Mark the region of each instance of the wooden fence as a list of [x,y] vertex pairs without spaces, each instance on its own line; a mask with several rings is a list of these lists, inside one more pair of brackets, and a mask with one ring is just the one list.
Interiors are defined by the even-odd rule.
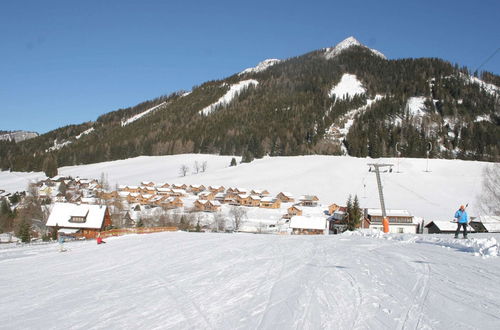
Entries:
[[105,238],[113,236],[119,236],[131,234],[144,234],[160,232],[171,231],[176,231],[179,229],[176,227],[153,227],[149,228],[145,227],[140,227],[136,228],[131,228],[113,229],[106,231],[104,231],[100,232],[102,238]]

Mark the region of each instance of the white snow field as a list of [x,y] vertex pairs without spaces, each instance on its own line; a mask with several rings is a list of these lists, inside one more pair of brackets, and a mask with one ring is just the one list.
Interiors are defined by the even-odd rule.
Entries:
[[[226,187],[238,187],[250,189],[267,189],[273,195],[283,192],[290,192],[296,197],[308,194],[317,195],[324,206],[334,203],[344,205],[349,194],[357,194],[362,207],[379,208],[380,204],[374,171],[369,173],[367,163],[394,163],[393,173],[381,173],[384,190],[385,204],[388,209],[406,209],[414,216],[423,217],[426,222],[434,220],[451,220],[454,213],[461,204],[469,203],[468,212],[472,217],[481,215],[477,203],[477,196],[481,193],[483,168],[489,163],[473,161],[430,159],[427,166],[426,159],[394,158],[375,159],[340,156],[319,156],[267,157],[233,167],[229,167],[232,156],[222,156],[198,154],[149,157],[144,156],[131,159],[59,168],[59,174],[99,179],[104,173],[113,189],[116,184],[125,185],[138,185],[143,181],[213,185],[222,185]],[[23,173],[2,171],[0,175],[0,188],[10,192],[26,190],[30,180],[44,179],[43,173]],[[193,168],[196,161],[200,164],[207,161],[207,170],[203,173],[193,174]],[[185,177],[180,177],[179,170],[182,164],[190,166],[190,173]]]
[[[431,239],[418,241],[414,235],[365,236],[358,233],[330,236],[294,236],[171,232],[145,235],[133,235],[106,239],[108,244],[98,245],[93,241],[68,242],[64,253],[59,253],[57,243],[19,247],[12,245],[0,245],[0,328],[5,329],[498,329],[500,322],[500,286],[497,281],[500,270],[500,257],[476,257],[478,250],[468,247],[479,235],[467,241],[452,239],[448,236],[430,235]],[[496,240],[489,234],[489,242]]]

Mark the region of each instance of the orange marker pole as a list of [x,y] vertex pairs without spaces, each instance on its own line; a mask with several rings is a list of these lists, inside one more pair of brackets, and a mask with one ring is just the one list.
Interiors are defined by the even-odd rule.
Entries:
[[382,221],[383,228],[383,232],[386,233],[390,232],[389,231],[389,222],[388,217],[384,217]]

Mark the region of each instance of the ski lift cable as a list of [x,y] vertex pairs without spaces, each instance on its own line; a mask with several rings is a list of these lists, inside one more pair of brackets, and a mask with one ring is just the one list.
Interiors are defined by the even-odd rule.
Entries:
[[496,49],[482,64],[478,66],[474,72],[477,71],[483,66],[487,63],[500,51],[500,47]]

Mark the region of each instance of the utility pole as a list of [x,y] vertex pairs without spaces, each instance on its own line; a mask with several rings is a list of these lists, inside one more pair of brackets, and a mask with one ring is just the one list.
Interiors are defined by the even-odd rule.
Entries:
[[392,169],[393,164],[376,164],[372,163],[367,165],[374,168],[376,174],[378,190],[379,192],[379,196],[381,207],[383,220],[382,221],[384,232],[384,233],[388,233],[389,231],[389,221],[387,217],[386,212],[385,204],[383,194],[383,189],[381,181],[380,172],[380,168],[387,167],[391,168]]
[[427,161],[426,168],[425,172],[430,172],[429,169],[429,154],[432,149],[432,143],[430,142],[428,142],[428,146],[426,154],[427,154]]

